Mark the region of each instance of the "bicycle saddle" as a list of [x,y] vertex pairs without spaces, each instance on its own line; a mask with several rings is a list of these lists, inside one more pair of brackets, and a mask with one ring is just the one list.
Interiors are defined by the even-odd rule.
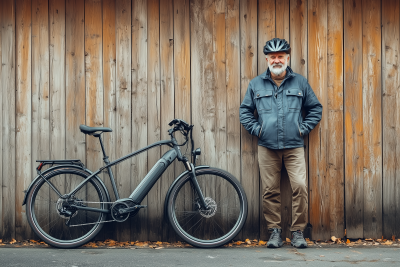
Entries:
[[92,134],[96,132],[112,132],[112,129],[107,127],[91,127],[84,125],[80,125],[79,127],[82,133],[87,134]]

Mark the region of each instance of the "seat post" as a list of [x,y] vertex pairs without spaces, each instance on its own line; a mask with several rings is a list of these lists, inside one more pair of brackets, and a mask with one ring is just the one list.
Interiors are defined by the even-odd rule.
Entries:
[[103,159],[106,164],[110,163],[109,162],[109,160],[107,155],[106,154],[103,143],[101,138],[101,134],[97,134],[93,136],[98,137],[100,142],[104,158],[103,156]]

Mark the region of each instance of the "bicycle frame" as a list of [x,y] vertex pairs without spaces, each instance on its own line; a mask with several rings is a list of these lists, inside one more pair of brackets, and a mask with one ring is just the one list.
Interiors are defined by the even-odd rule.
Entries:
[[[164,172],[175,159],[182,161],[187,171],[189,171],[195,189],[200,197],[200,201],[203,207],[208,208],[208,205],[205,203],[203,195],[196,179],[195,180],[194,165],[189,163],[187,158],[183,156],[177,143],[172,134],[171,136],[171,140],[164,140],[156,142],[139,150],[135,151],[112,162],[109,162],[108,157],[105,152],[101,136],[101,134],[94,134],[94,136],[99,138],[104,157],[103,160],[107,164],[94,172],[69,193],[59,197],[66,199],[68,199],[80,190],[91,179],[105,169],[107,169],[108,173],[113,189],[116,200],[120,199],[111,167],[138,154],[157,146],[166,145],[170,146],[172,148],[164,154],[155,164],[131,194],[129,197],[133,202],[139,205]],[[86,207],[73,205],[76,209],[95,211],[105,213],[111,212],[108,210]]]

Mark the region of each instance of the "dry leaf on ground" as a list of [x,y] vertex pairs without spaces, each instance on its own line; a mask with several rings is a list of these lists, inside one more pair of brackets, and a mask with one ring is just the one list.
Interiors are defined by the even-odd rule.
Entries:
[[10,244],[13,244],[17,242],[14,238],[10,241]]
[[334,243],[337,239],[335,236],[332,236],[331,239]]
[[386,242],[382,244],[384,245],[391,245],[394,243],[391,241],[386,241]]
[[250,245],[251,243],[252,242],[248,239],[246,239],[245,242],[246,243]]
[[348,239],[347,238],[346,244],[350,244],[350,240]]
[[258,245],[266,245],[266,242],[261,240],[258,242]]
[[292,241],[288,238],[286,238],[286,242],[290,242]]

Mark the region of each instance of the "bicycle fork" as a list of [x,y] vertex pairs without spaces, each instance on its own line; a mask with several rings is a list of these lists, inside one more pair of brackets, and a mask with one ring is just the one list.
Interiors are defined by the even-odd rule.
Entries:
[[191,162],[190,164],[191,170],[189,170],[189,173],[192,184],[200,199],[200,203],[203,208],[207,210],[209,209],[209,205],[206,204],[203,193],[202,192],[200,187],[196,178],[194,165]]

